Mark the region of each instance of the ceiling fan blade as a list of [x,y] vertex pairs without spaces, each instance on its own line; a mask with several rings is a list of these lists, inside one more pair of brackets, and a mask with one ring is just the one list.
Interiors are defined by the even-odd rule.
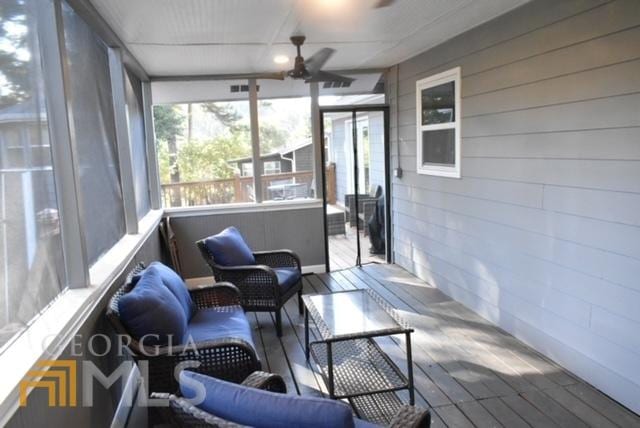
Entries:
[[311,77],[305,80],[305,83],[316,82],[330,82],[351,83],[356,79],[337,74],[320,70],[320,71],[312,74]]
[[335,52],[335,50],[330,48],[323,48],[304,61],[305,68],[310,72],[308,73],[314,74],[320,70]]
[[396,1],[394,0],[377,0],[373,6],[373,8],[381,8],[389,6]]

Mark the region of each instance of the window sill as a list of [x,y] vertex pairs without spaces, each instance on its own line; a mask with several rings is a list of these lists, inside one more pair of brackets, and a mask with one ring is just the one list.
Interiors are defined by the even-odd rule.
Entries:
[[14,414],[19,404],[19,384],[27,372],[41,359],[55,359],[60,356],[83,323],[93,314],[96,306],[110,289],[113,282],[131,262],[138,251],[156,229],[162,217],[162,210],[152,210],[140,222],[139,227],[140,233],[135,235],[126,235],[90,269],[90,284],[85,288],[65,290],[0,356],[0,377],[3,381],[0,385],[0,426],[4,426]]
[[322,208],[322,199],[306,199],[304,200],[272,201],[267,201],[260,203],[246,203],[187,207],[164,208],[165,216],[178,217],[199,216],[203,215],[260,212],[265,212],[289,210],[315,208]]

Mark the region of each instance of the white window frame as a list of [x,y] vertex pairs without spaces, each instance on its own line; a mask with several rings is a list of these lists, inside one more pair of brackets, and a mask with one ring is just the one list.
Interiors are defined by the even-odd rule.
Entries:
[[263,174],[265,175],[269,175],[280,174],[281,172],[281,161],[279,160],[274,160],[270,161],[264,161],[264,169]]
[[[461,68],[457,67],[446,71],[417,81],[416,84],[416,116],[417,172],[421,174],[454,178],[461,178]],[[455,113],[454,122],[428,125],[422,125],[422,90],[430,88],[450,82],[454,82],[454,91]],[[422,162],[423,158],[423,142],[422,137],[423,131],[434,131],[444,129],[454,129],[455,158],[455,162],[453,166],[437,164],[425,164]]]

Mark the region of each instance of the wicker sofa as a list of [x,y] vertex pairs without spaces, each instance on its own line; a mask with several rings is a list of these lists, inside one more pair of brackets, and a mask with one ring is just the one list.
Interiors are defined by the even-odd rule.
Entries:
[[[344,402],[322,398],[293,395],[286,395],[286,385],[279,375],[262,372],[254,372],[239,385],[227,385],[217,380],[191,374],[185,372],[180,375],[181,383],[186,373],[191,381],[201,378],[207,395],[203,403],[196,405],[177,394],[153,393],[151,398],[168,400],[168,406],[160,408],[163,422],[180,427],[215,427],[234,428],[246,426],[305,426],[311,421],[314,426],[325,426],[333,428],[375,428],[377,425],[353,417],[351,410]],[[428,428],[431,420],[429,411],[418,407],[406,405],[398,409],[388,426],[395,428]],[[225,416],[204,409],[212,407],[217,409]],[[252,389],[258,389],[266,392],[252,392]],[[189,397],[191,391],[189,386],[186,390]],[[278,420],[271,419],[274,415]],[[181,388],[184,393],[186,388]]]
[[[202,256],[211,269],[216,281],[224,281],[232,283],[240,290],[242,307],[247,311],[275,312],[277,336],[282,336],[281,308],[289,299],[297,294],[299,313],[303,314],[301,263],[299,257],[293,252],[289,250],[262,251],[254,252],[250,250],[235,227],[230,227],[218,234],[195,242]],[[231,233],[235,241],[242,241],[238,244],[246,246],[246,250],[250,255],[250,259],[239,264],[234,264],[229,260],[221,260],[226,250],[223,245],[218,247],[218,251],[212,250],[212,240],[226,233]]]
[[[205,330],[201,330],[197,340],[192,340],[185,343],[147,344],[128,329],[120,311],[121,299],[135,288],[137,281],[145,269],[144,264],[138,264],[128,275],[125,283],[112,297],[108,306],[106,316],[118,335],[120,335],[126,348],[137,363],[143,362],[148,365],[149,386],[151,391],[172,393],[177,391],[178,384],[174,376],[174,369],[180,364],[199,365],[193,370],[233,382],[240,382],[253,372],[262,368],[250,335],[250,328],[240,306],[240,293],[236,287],[228,283],[221,283],[187,291],[194,305],[194,314],[189,324],[194,323],[196,316],[204,321]],[[246,322],[249,334],[224,336],[214,334],[207,338],[211,315],[223,325],[229,317],[234,316],[236,324]]]

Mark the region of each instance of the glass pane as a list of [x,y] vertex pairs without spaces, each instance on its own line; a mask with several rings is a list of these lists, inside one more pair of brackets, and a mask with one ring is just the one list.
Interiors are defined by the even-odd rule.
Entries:
[[2,23],[0,27],[0,61],[3,65],[0,75],[0,349],[5,344],[61,292],[65,283],[58,209],[52,165],[44,92],[40,83],[44,79],[40,61],[36,20],[33,12],[37,6],[36,1],[12,0],[2,2]]
[[422,90],[422,125],[426,125],[455,122],[455,86],[454,82],[447,82],[447,83]]
[[258,100],[258,117],[260,137],[260,155],[263,165],[262,186],[263,200],[283,200],[304,199],[313,197],[314,179],[313,175],[314,153],[311,136],[311,102],[310,97]]
[[253,179],[249,109],[249,101],[215,101],[203,103],[154,105],[154,120],[163,202],[164,207],[192,206],[249,202],[255,201]]
[[[325,192],[327,200],[326,217],[330,264],[332,270],[348,268],[356,264],[359,249],[361,263],[385,262],[385,197],[384,193],[386,184],[384,143],[385,133],[384,115],[382,111],[358,112],[354,123],[352,111],[345,112],[333,112],[324,114],[325,174]],[[354,150],[354,132],[357,140],[357,154]]]
[[150,199],[147,168],[147,159],[143,112],[142,89],[141,81],[133,74],[128,71],[125,74],[125,91],[130,141],[132,152],[134,187],[136,202],[136,206],[138,219],[141,219],[150,209]]
[[361,264],[374,262],[385,263],[385,243],[386,239],[385,226],[385,192],[386,186],[384,140],[384,115],[382,111],[357,112],[358,168],[358,179],[360,190],[358,212],[360,234]]
[[357,237],[355,229],[355,215],[351,218],[349,209],[353,204],[355,190],[354,186],[353,149],[351,141],[352,127],[352,112],[324,113],[324,133],[323,138],[325,146],[325,193],[327,202],[325,214],[326,218],[329,249],[330,266],[332,270],[337,270],[352,267],[356,264],[357,256]]
[[441,130],[423,131],[422,134],[423,155],[422,164],[432,164],[455,165],[455,129],[443,129]]
[[323,323],[329,336],[323,339],[336,338],[349,335],[368,334],[390,330],[403,331],[403,326],[398,323],[385,308],[380,305],[377,300],[367,290],[357,290],[337,293],[314,295],[306,297],[320,317],[314,321]]
[[78,15],[67,4],[63,2],[63,18],[65,42],[68,64],[69,79],[70,111],[73,120],[71,124],[76,154],[79,162],[80,200],[80,212],[86,239],[89,263],[93,263],[125,234],[124,214],[117,153],[107,47]]

